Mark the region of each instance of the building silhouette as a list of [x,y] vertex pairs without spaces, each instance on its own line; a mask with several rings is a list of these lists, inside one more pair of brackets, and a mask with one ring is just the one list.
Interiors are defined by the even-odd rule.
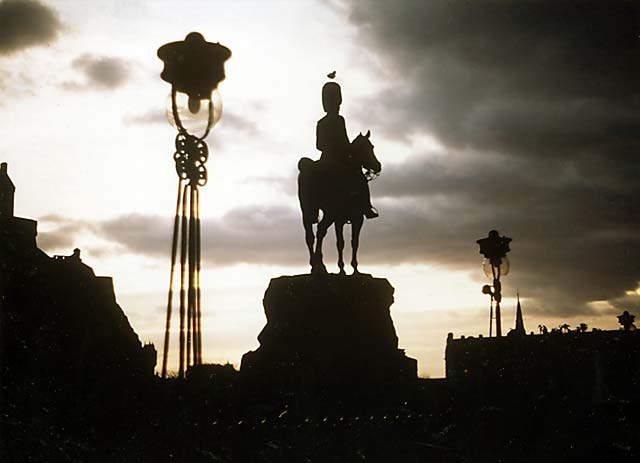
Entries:
[[455,338],[449,333],[446,345],[446,379],[457,392],[475,394],[484,397],[524,394],[532,396],[547,394],[569,395],[574,398],[599,403],[612,398],[627,400],[640,398],[640,334],[634,330],[605,330],[594,329],[589,332],[581,327],[575,330],[562,329],[545,330],[540,334],[526,334],[520,301],[518,299],[515,326],[505,337],[467,337]]
[[0,372],[3,384],[10,382],[18,385],[33,378],[47,378],[85,384],[97,382],[123,381],[128,378],[153,377],[155,362],[155,348],[151,345],[143,346],[124,313],[116,301],[111,277],[96,276],[92,268],[82,262],[78,248],[69,256],[49,256],[36,246],[37,221],[14,216],[15,186],[9,177],[7,163],[1,163],[0,174],[0,315],[1,343]]

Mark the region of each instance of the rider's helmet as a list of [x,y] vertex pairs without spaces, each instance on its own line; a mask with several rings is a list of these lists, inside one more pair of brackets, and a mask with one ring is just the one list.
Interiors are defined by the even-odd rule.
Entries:
[[323,85],[322,91],[322,101],[325,112],[329,112],[336,109],[340,106],[342,102],[342,98],[340,85],[335,82],[328,82]]

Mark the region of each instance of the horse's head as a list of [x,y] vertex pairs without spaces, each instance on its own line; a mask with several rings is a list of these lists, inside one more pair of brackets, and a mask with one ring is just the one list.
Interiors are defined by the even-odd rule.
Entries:
[[351,144],[351,155],[353,161],[377,176],[381,172],[382,168],[381,164],[375,155],[374,151],[374,147],[370,141],[370,130],[364,135],[361,133],[355,138]]

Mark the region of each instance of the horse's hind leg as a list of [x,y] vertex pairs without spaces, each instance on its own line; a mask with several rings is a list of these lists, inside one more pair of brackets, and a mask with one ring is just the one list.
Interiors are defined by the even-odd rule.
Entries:
[[344,269],[344,265],[343,254],[345,241],[344,240],[344,222],[335,222],[334,226],[336,235],[336,243],[338,254],[338,261],[339,273],[344,276],[345,273]]
[[352,221],[352,236],[351,240],[352,250],[352,256],[351,265],[353,268],[353,274],[359,274],[357,258],[357,254],[359,246],[359,238],[363,223],[364,219],[362,215]]
[[316,246],[315,253],[313,259],[312,272],[317,272],[326,273],[326,268],[323,262],[322,247],[323,241],[328,229],[332,222],[325,214],[317,227],[316,238]]

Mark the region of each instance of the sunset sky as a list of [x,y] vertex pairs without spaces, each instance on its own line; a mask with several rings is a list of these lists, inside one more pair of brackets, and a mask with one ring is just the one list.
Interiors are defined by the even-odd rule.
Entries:
[[[342,110],[350,138],[368,130],[384,172],[369,187],[381,217],[364,223],[359,270],[389,279],[396,290],[392,314],[401,344],[409,356],[418,358],[420,375],[443,376],[446,335],[488,335],[489,299],[480,292],[485,281],[475,240],[494,228],[511,237],[511,272],[503,281],[503,327],[513,327],[516,290],[520,292],[527,330],[584,322],[599,328],[616,329],[616,315],[626,309],[640,316],[640,35],[638,2],[616,0],[424,1],[402,0],[179,1],[30,1],[0,0],[0,110],[2,125],[0,155],[17,187],[15,214],[39,221],[38,245],[50,254],[70,254],[75,246],[98,275],[113,275],[117,298],[142,341],[152,341],[161,352],[169,269],[169,254],[177,180],[172,160],[175,132],[164,115],[170,85],[161,80],[157,47],[194,31],[233,50],[220,91],[224,104],[222,119],[209,136],[209,184],[200,192],[203,235],[203,360],[239,364],[243,353],[258,347],[257,336],[265,322],[261,299],[271,277],[309,272],[296,190],[297,161],[301,156],[320,157],[315,148],[315,123],[322,116],[321,87],[334,69],[343,92]],[[329,271],[336,271],[333,235],[324,246]],[[170,364],[174,365],[178,354],[174,340]]]

